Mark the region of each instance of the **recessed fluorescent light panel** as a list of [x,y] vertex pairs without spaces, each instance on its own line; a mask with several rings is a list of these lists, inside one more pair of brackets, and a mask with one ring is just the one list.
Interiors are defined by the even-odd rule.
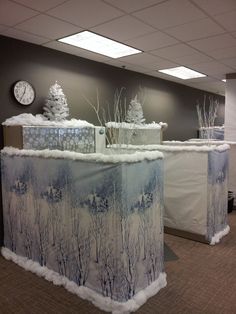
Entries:
[[190,69],[183,66],[178,67],[172,68],[160,70],[157,71],[176,77],[177,77],[184,80],[196,78],[202,77],[206,77],[206,75],[196,71]]
[[97,53],[113,58],[119,58],[125,56],[141,53],[142,51],[136,49],[115,41],[94,33],[88,31],[84,31],[79,33],[66,37],[59,39],[58,41],[72,45],[81,48]]

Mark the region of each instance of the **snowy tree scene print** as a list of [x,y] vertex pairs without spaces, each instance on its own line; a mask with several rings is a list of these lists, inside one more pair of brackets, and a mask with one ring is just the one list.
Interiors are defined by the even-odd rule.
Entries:
[[19,255],[24,256],[66,277],[78,285],[87,287],[103,296],[119,302],[126,302],[157,279],[163,271],[163,163],[162,159],[129,163],[103,163],[64,159],[43,158],[26,156],[12,156],[2,154],[2,175],[5,235],[5,247]]
[[207,223],[207,236],[209,240],[216,234],[223,230],[227,227],[228,223],[227,203],[228,199],[228,151],[224,151],[220,152],[216,151],[209,152],[208,165],[208,200]]

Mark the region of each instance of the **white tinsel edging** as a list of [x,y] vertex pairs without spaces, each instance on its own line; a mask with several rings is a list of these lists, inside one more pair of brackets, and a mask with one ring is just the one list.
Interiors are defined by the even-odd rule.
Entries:
[[103,296],[88,288],[83,286],[78,286],[75,282],[71,281],[64,276],[62,276],[44,266],[43,268],[40,264],[29,259],[25,257],[19,256],[14,253],[5,247],[4,247],[0,250],[4,258],[12,261],[27,271],[31,271],[40,277],[42,277],[51,282],[55,285],[62,286],[67,290],[83,299],[89,300],[91,302],[96,306],[105,311],[110,312],[114,314],[127,314],[135,311],[144,304],[147,300],[149,298],[156,294],[159,290],[167,285],[166,278],[166,273],[161,273],[156,281],[152,283],[147,287],[136,294],[133,298],[128,301],[123,303],[115,301],[108,297],[103,297]]
[[201,145],[184,145],[184,141],[182,145],[161,145],[157,144],[141,145],[136,145],[120,144],[122,145],[117,144],[113,144],[108,146],[110,148],[120,148],[129,150],[146,151],[153,151],[157,150],[163,152],[204,152],[217,151],[222,152],[230,149],[230,147],[228,144],[218,145],[220,146],[215,145],[211,145],[209,146],[205,145],[199,146]]
[[227,225],[223,230],[217,233],[213,236],[211,240],[210,245],[214,245],[220,242],[221,238],[228,234],[230,230],[230,227]]
[[108,128],[112,128],[129,129],[156,129],[167,128],[167,124],[165,123],[159,122],[161,123],[155,123],[155,122],[148,124],[138,124],[123,122],[115,122],[109,121],[111,122],[108,122],[104,125]]
[[10,156],[32,156],[45,158],[66,159],[85,161],[91,162],[114,163],[120,163],[124,162],[131,163],[139,162],[145,160],[154,160],[163,158],[163,153],[156,151],[151,151],[135,152],[131,154],[124,154],[106,155],[99,153],[85,154],[74,152],[69,151],[51,150],[47,149],[43,150],[39,150],[19,149],[11,147],[5,147],[1,152],[2,154],[6,154]]

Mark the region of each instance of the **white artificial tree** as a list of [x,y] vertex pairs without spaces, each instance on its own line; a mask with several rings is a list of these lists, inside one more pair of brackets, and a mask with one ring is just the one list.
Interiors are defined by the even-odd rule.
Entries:
[[126,122],[135,124],[139,125],[144,123],[145,121],[145,117],[144,119],[142,105],[138,102],[137,95],[136,95],[134,99],[132,99],[128,108],[128,110],[126,116]]
[[69,110],[66,97],[60,85],[59,85],[56,80],[55,84],[50,87],[48,97],[47,97],[45,106],[43,107],[44,111],[44,116],[48,118],[49,120],[54,121],[62,121],[66,119],[69,115]]

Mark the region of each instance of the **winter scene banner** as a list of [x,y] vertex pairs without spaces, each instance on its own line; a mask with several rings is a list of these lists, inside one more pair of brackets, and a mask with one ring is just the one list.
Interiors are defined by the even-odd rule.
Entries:
[[209,241],[214,242],[219,242],[219,237],[223,231],[229,230],[228,223],[228,214],[227,210],[228,202],[228,183],[229,161],[229,156],[228,151],[211,151],[208,155],[208,199],[207,234]]
[[[2,153],[2,177],[4,224],[4,235],[5,247],[2,252],[5,257],[13,260],[24,267],[27,261],[34,261],[39,270],[33,271],[42,275],[47,279],[54,276],[50,281],[55,281],[54,271],[59,276],[61,284],[65,285],[65,278],[73,283],[68,290],[75,284],[79,287],[83,297],[93,300],[94,296],[102,296],[94,303],[102,309],[112,311],[116,308],[116,313],[120,313],[116,307],[123,303],[127,312],[137,309],[149,297],[166,285],[165,274],[163,268],[163,160],[160,159],[129,163],[104,163],[65,159],[43,158],[32,156],[16,156]],[[81,287],[88,289],[85,294]],[[23,263],[21,257],[25,258]]]

